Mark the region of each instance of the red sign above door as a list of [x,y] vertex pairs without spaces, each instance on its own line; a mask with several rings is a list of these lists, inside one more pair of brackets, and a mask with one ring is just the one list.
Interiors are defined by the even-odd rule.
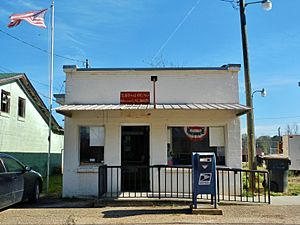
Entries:
[[150,104],[150,92],[145,91],[143,92],[131,92],[128,91],[124,92],[120,92],[120,104]]

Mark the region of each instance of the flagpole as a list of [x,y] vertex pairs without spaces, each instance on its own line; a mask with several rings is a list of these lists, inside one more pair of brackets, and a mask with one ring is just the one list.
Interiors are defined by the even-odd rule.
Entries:
[[54,0],[52,0],[51,9],[51,28],[50,26],[51,32],[51,42],[50,61],[50,73],[49,78],[50,76],[49,83],[50,81],[49,98],[49,127],[48,146],[47,165],[47,185],[46,192],[49,193],[49,186],[50,166],[50,161],[51,143],[52,123],[52,106],[53,86],[53,69],[54,49]]

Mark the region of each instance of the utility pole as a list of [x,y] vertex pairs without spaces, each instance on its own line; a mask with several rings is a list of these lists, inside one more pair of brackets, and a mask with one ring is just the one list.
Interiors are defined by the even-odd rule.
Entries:
[[244,74],[245,84],[246,100],[246,104],[250,109],[248,113],[247,114],[247,131],[248,153],[248,166],[250,170],[255,170],[257,169],[257,165],[255,157],[256,157],[255,137],[254,128],[254,120],[253,109],[252,92],[251,88],[250,71],[249,65],[248,44],[247,36],[246,21],[245,8],[246,6],[244,0],[240,0],[239,3],[241,28],[242,40],[243,57],[244,65]]

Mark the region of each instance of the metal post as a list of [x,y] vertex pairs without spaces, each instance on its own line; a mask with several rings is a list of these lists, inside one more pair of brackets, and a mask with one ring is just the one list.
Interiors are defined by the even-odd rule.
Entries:
[[158,185],[159,199],[161,199],[161,181],[160,174],[161,174],[160,171],[161,173],[161,168],[162,167],[158,166]]
[[254,122],[253,107],[251,86],[250,73],[249,63],[248,48],[247,33],[246,26],[245,5],[245,4],[244,0],[240,0],[239,2],[241,27],[242,41],[243,56],[244,66],[245,91],[246,93],[246,104],[250,109],[250,110],[247,114],[247,130],[248,152],[248,165],[250,170],[256,170],[257,168],[255,157],[256,155],[255,141],[254,126]]
[[47,165],[47,177],[46,192],[49,193],[49,184],[50,166],[50,158],[51,146],[51,142],[52,122],[52,106],[53,86],[53,59],[54,53],[53,55],[54,45],[54,0],[52,0],[51,11],[51,45],[50,64],[50,76],[49,100],[49,127],[48,146]]
[[151,80],[153,83],[153,99],[154,109],[156,109],[156,86],[155,85],[157,80],[157,76],[151,76]]
[[153,81],[153,99],[154,109],[156,109],[156,86],[155,88],[156,81]]

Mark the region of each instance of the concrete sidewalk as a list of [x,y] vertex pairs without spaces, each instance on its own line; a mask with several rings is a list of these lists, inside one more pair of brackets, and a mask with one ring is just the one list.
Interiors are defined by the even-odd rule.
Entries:
[[[175,205],[188,207],[191,203],[191,200],[179,201],[172,200],[138,199],[121,199],[107,202],[95,199],[82,199],[64,198],[42,197],[38,203],[34,203],[24,202],[18,204],[13,207],[20,208],[78,208],[111,207],[123,207],[127,206],[131,207],[152,206],[171,206]],[[292,205],[300,207],[300,196],[271,196],[271,205],[279,206],[280,205],[285,206]],[[220,206],[233,205],[252,205],[250,206],[269,205],[264,203],[240,202],[228,202],[224,201],[219,204]],[[200,205],[209,203],[208,201],[206,202],[199,202]]]
[[87,199],[67,198],[52,198],[43,197],[36,203],[27,202],[23,202],[19,203],[12,207],[19,208],[93,208],[94,206],[94,199]]
[[187,206],[180,206],[124,207],[85,208],[32,208],[28,207],[20,208],[11,208],[0,212],[0,225],[11,225],[22,224],[26,225],[57,224],[55,225],[76,224],[80,225],[87,224],[122,224],[126,225],[147,224],[149,225],[162,224],[166,225],[177,224],[197,225],[202,224],[219,224],[226,225],[233,224],[238,225],[245,224],[300,224],[300,207],[292,205],[277,205],[259,204],[257,205],[223,205],[218,207],[223,210],[223,215],[196,215],[191,213]]
[[299,205],[300,207],[300,196],[271,196],[271,205]]
[[300,224],[300,196],[280,196],[278,197],[271,197],[271,205],[267,204],[243,203],[240,202],[236,204],[233,202],[220,204],[219,209],[223,210],[223,215],[192,215],[188,205],[172,205],[134,206],[108,206],[100,208],[95,208],[93,204],[95,199],[72,199],[50,198],[42,198],[38,204],[22,203],[8,209],[0,211],[0,225],[5,224],[5,225],[26,224],[26,225],[55,224],[63,225],[68,224],[125,224],[129,225],[138,224],[164,224],[168,225],[173,224],[187,225],[196,224],[240,224]]

